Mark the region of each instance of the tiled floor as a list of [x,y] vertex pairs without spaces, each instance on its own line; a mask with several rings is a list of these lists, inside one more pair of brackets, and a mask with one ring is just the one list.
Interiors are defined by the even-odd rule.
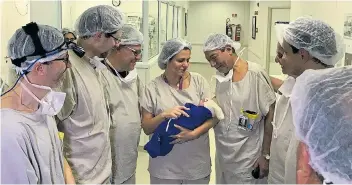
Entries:
[[[148,169],[147,171],[149,158],[147,151],[146,153],[142,148],[140,148],[139,153],[137,164],[136,181],[137,184],[150,184],[149,175]],[[209,131],[210,147],[212,163],[212,172],[210,180],[210,184],[215,184],[215,146],[214,133],[212,129]]]

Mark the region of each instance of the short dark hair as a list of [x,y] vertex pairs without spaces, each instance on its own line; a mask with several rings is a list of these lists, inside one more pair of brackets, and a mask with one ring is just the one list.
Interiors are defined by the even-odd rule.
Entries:
[[[330,68],[334,66],[332,66],[328,65],[322,62],[318,59],[314,57],[313,58],[312,60],[314,60],[312,61],[318,64],[320,64],[324,67],[326,68]],[[290,43],[289,45],[292,49],[292,52],[295,54],[297,54],[299,50],[299,49],[294,46],[293,47]]]

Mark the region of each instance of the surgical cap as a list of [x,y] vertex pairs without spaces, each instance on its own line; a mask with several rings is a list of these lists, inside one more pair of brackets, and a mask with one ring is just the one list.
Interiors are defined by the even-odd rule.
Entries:
[[[11,59],[16,59],[31,55],[35,52],[35,47],[33,43],[32,38],[27,34],[25,32],[22,28],[19,28],[10,39],[8,43],[8,54]],[[64,42],[64,37],[62,33],[57,29],[53,27],[45,25],[40,25],[38,24],[39,31],[37,33],[43,48],[45,51],[49,52],[57,48],[63,44]]]
[[352,128],[352,67],[343,67],[341,68],[332,68],[321,70],[308,70],[298,77],[292,93],[291,100],[293,115],[293,119],[297,135],[300,140],[307,145],[310,158],[310,166],[327,180],[337,184],[348,184],[352,183],[352,136],[351,132]]
[[85,36],[91,36],[99,32],[106,33],[112,33],[118,30],[123,26],[125,21],[123,13],[118,9],[107,5],[98,5],[100,6],[95,6],[90,8],[83,12],[83,13],[78,19],[76,22],[76,30],[78,34],[80,37]]
[[171,59],[173,57],[176,55],[185,48],[187,48],[191,50],[192,48],[191,44],[187,41],[180,38],[177,38],[173,39],[166,41],[158,58],[158,64],[161,69],[166,69],[167,64]]
[[206,41],[204,45],[203,52],[217,50],[217,49],[221,49],[227,46],[230,46],[235,49],[235,50],[237,53],[241,46],[242,45],[238,42],[236,42],[231,39],[231,38],[224,34],[211,34]]
[[127,24],[123,26],[121,30],[122,32],[121,38],[121,42],[120,45],[141,45],[143,42],[143,37],[142,33],[135,28],[131,25],[127,25]]
[[68,28],[63,28],[62,30],[62,34],[65,35],[69,33],[73,34],[76,38],[76,34],[75,31],[71,30]]
[[302,17],[290,23],[287,28],[284,32],[284,40],[289,44],[299,49],[303,48],[311,54],[314,57],[318,59],[323,63],[327,65],[333,66],[343,57],[345,48],[342,37],[333,30],[329,25],[322,21],[306,17]]

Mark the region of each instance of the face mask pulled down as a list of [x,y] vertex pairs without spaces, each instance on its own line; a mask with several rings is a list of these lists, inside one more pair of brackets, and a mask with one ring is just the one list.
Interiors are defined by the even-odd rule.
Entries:
[[[228,82],[226,81],[231,81],[233,76],[233,68],[231,68],[229,72],[226,75],[218,71],[216,71],[216,75],[215,75],[211,78],[215,78],[217,79],[219,83]],[[244,47],[239,53],[237,58],[236,61],[235,61],[233,66],[235,66],[242,55],[244,50],[246,49]]]
[[124,78],[120,75],[119,74],[109,61],[110,60],[106,60],[107,64],[111,66],[111,67],[117,75],[119,79],[123,82],[127,84],[131,84],[136,81],[138,74],[136,69],[134,69],[131,71],[129,71],[128,75]]
[[26,80],[28,84],[32,85],[32,86],[40,89],[49,90],[49,91],[43,99],[39,100],[37,96],[32,93],[26,86],[26,85],[21,82],[20,83],[20,84],[24,90],[28,92],[40,105],[39,109],[38,109],[37,113],[44,115],[46,115],[53,116],[58,114],[63,106],[66,95],[66,93],[53,91],[50,87],[37,85],[35,84],[30,83],[25,75],[24,74],[24,79]]

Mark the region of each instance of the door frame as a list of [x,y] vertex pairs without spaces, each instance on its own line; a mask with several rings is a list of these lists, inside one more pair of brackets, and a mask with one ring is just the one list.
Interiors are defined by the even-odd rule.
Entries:
[[266,64],[265,68],[268,74],[270,73],[270,56],[271,40],[271,31],[272,13],[273,9],[286,9],[290,11],[290,7],[269,7],[268,10],[268,16],[267,33],[267,38],[266,53]]

